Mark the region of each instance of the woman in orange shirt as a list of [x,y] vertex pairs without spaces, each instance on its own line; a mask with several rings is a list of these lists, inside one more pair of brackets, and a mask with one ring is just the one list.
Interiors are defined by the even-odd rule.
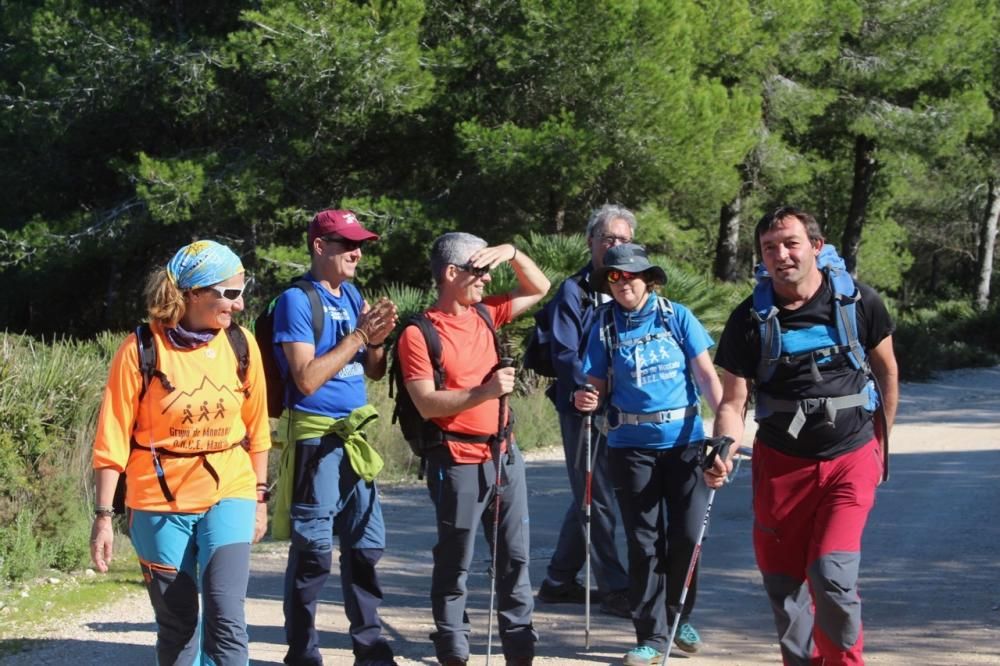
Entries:
[[[113,551],[112,502],[120,474],[128,477],[125,505],[130,509],[130,533],[140,564],[157,621],[157,664],[248,663],[244,602],[249,574],[250,545],[266,533],[267,461],[270,437],[260,353],[253,336],[232,321],[233,313],[244,310],[243,293],[248,284],[240,259],[228,248],[212,241],[198,241],[180,249],[165,267],[153,271],[144,290],[150,321],[124,340],[111,363],[92,454],[96,477],[96,509],[91,541],[91,557],[99,571],[106,572]],[[200,589],[204,625],[198,631]]]

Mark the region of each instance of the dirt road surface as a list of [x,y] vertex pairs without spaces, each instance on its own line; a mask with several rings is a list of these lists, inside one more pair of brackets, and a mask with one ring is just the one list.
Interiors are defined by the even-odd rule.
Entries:
[[[867,663],[887,666],[1000,664],[1000,521],[996,517],[1000,496],[1000,367],[943,373],[932,383],[902,385],[900,414],[893,435],[892,479],[880,488],[864,541],[861,578]],[[717,494],[709,538],[705,544],[700,594],[694,620],[706,644],[701,652],[689,657],[675,651],[671,658],[677,664],[735,666],[780,663],[771,617],[752,555],[749,469]],[[382,617],[401,664],[434,664],[428,594],[434,531],[433,514],[425,489],[417,485],[383,489],[389,546],[380,566],[386,595]],[[0,660],[1,664],[153,664],[154,627],[148,600],[138,594],[56,626],[40,627],[25,638],[28,651]],[[635,644],[630,621],[593,612],[590,651],[583,650],[584,607],[537,603],[534,623],[539,634],[537,665],[619,664],[623,654]],[[264,544],[255,550],[247,610],[252,664],[280,664],[284,652],[280,595],[287,547],[279,543]],[[560,451],[551,450],[528,456],[529,500],[532,524],[532,584],[538,589],[570,497]],[[338,578],[333,576],[326,588],[318,618],[324,657],[330,665],[353,664]],[[481,540],[470,580],[469,613],[473,627],[471,664],[485,663],[488,598],[488,549]]]

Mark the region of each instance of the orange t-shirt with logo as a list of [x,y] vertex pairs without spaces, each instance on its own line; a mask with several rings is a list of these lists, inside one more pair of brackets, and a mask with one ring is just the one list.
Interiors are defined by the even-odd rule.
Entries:
[[[255,499],[257,481],[247,449],[236,444],[247,438],[250,452],[267,451],[271,446],[260,352],[253,335],[244,329],[250,356],[245,388],[238,377],[236,356],[224,330],[219,332],[207,345],[187,350],[175,349],[164,337],[162,326],[152,323],[158,367],[175,389],[168,391],[158,377],[153,377],[144,397],[139,401],[142,384],[135,334],[128,336],[118,349],[112,361],[100,411],[93,452],[93,468],[124,469],[127,475],[126,505],[134,509],[163,512],[195,513],[203,512],[224,498]],[[205,455],[159,455],[165,479],[176,501],[168,502],[158,482],[150,445],[158,451]],[[219,476],[218,483],[206,466],[207,462]],[[138,445],[145,448],[130,449],[133,436]]]
[[[443,389],[449,390],[473,388],[484,383],[499,361],[493,336],[483,318],[471,307],[461,314],[454,315],[431,309],[425,313],[439,334],[442,362],[445,378]],[[499,418],[499,399],[491,399],[455,415],[431,419],[443,430],[472,435],[491,435],[497,433]],[[399,350],[404,382],[419,380],[433,380],[433,371],[427,346],[422,333],[415,325],[405,328],[400,340]],[[445,440],[455,463],[480,463],[492,458],[488,444]],[[497,329],[511,321],[512,308],[510,294],[487,297],[483,301]]]

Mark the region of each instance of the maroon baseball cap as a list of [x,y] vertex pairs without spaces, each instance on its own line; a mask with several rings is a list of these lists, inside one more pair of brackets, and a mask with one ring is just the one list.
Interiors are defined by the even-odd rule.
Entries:
[[315,215],[308,228],[308,239],[310,244],[318,237],[334,234],[346,239],[356,241],[377,240],[380,236],[364,228],[360,223],[353,212],[346,210],[323,210]]

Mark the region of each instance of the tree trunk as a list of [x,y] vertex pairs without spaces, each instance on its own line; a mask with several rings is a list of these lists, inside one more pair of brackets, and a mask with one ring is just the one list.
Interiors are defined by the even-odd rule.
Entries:
[[875,141],[871,138],[859,135],[856,139],[854,173],[850,205],[841,243],[841,254],[850,273],[856,275],[857,257],[876,168],[876,162],[874,157]]
[[990,178],[988,182],[988,193],[987,206],[980,224],[979,233],[979,242],[977,260],[977,268],[978,280],[975,303],[976,308],[980,311],[985,311],[989,303],[991,277],[993,268],[993,258],[998,226],[998,217],[1000,217],[1000,191],[994,178]]
[[565,209],[562,199],[555,190],[549,190],[549,212],[553,227],[554,233],[563,233],[565,224]]
[[738,246],[742,199],[738,194],[731,202],[723,205],[720,212],[719,232],[715,256],[714,273],[717,279],[728,282],[739,280]]

